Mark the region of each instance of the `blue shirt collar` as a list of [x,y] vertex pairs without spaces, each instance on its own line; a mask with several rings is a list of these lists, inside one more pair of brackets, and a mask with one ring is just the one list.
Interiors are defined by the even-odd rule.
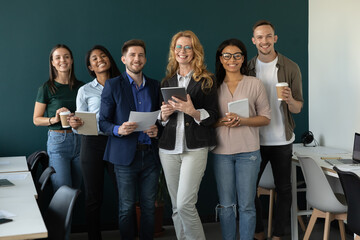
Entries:
[[[126,74],[129,80],[129,82],[131,85],[135,82],[134,81],[128,73],[126,71]],[[146,82],[145,76],[143,74],[143,80],[142,87],[144,87]]]

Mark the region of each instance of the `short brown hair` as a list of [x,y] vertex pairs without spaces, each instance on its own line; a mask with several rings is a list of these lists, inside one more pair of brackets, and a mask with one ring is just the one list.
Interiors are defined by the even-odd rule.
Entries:
[[139,46],[143,48],[144,50],[145,56],[146,54],[146,49],[145,42],[142,40],[136,39],[132,39],[127,41],[123,44],[122,49],[122,55],[126,55],[127,52],[129,47],[135,46]]
[[254,24],[252,30],[253,28],[253,33],[257,27],[265,25],[269,25],[273,30],[275,33],[275,28],[272,23],[266,20],[260,20],[258,21]]

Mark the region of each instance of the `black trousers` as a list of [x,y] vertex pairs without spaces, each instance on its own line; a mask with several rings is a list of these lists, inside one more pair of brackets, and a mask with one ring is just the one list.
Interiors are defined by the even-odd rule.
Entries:
[[114,184],[113,188],[117,192],[116,180],[114,170],[113,164],[103,160],[104,153],[107,142],[107,136],[100,135],[98,136],[82,136],[81,148],[80,153],[81,166],[83,174],[85,190],[86,212],[88,235],[88,240],[96,240],[101,239],[101,206],[103,201],[104,179],[104,168],[106,168]]
[[[291,172],[292,150],[292,144],[288,145],[276,146],[261,146],[260,148],[262,160],[258,177],[257,186],[258,186],[261,176],[268,162],[270,161],[272,167],[277,196],[275,205],[274,209],[274,213],[273,236],[283,236],[285,228],[289,221],[291,205],[292,203],[291,180]],[[255,233],[264,232],[264,227],[262,219],[262,214],[261,203],[258,197],[256,195],[255,199],[256,213],[256,228]]]

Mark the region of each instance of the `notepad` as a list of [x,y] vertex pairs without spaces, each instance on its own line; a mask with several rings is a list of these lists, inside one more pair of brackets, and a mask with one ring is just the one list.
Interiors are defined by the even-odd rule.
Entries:
[[246,99],[243,99],[231,102],[228,103],[228,111],[234,113],[235,113],[239,116],[245,118],[249,118],[249,105],[248,98],[244,98]]
[[98,135],[98,129],[96,117],[96,113],[77,111],[75,112],[75,116],[76,116],[80,118],[84,121],[84,124],[77,129],[77,131],[79,134],[88,135]]

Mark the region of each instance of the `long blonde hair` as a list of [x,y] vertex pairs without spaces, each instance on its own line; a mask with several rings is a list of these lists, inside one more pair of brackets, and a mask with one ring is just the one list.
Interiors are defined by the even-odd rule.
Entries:
[[169,52],[168,63],[166,71],[166,75],[162,82],[164,82],[174,76],[177,72],[179,68],[179,64],[176,60],[175,53],[175,49],[176,41],[181,37],[185,37],[190,38],[192,43],[192,47],[194,54],[193,60],[191,62],[191,66],[194,71],[192,78],[197,82],[204,78],[204,80],[201,87],[203,92],[209,92],[212,87],[214,83],[213,78],[212,79],[213,74],[208,71],[204,62],[204,51],[202,46],[197,36],[190,30],[182,31],[175,34],[172,38],[170,45]]

